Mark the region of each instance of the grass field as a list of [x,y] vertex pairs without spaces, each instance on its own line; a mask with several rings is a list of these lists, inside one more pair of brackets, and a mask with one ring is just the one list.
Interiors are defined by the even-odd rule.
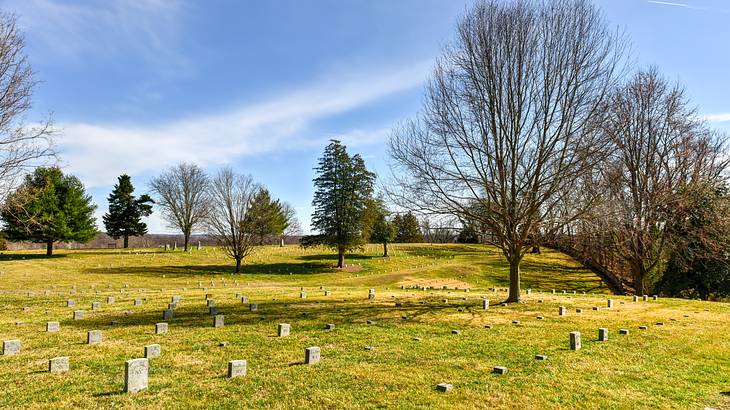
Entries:
[[[296,246],[260,248],[246,265],[243,274],[233,275],[230,262],[219,249],[205,248],[187,253],[154,249],[85,251],[60,251],[50,260],[34,252],[5,252],[0,258],[0,340],[19,339],[23,349],[15,356],[0,356],[0,408],[94,407],[99,408],[598,408],[730,408],[730,304],[668,299],[634,303],[631,297],[611,296],[597,277],[560,253],[552,252],[528,256],[523,265],[523,289],[533,289],[522,304],[497,305],[507,294],[499,289],[507,286],[507,266],[495,249],[482,246],[442,245],[395,245],[390,258],[379,257],[380,248],[372,245],[361,254],[348,256],[346,271],[334,271],[335,257],[323,249],[303,250]],[[124,361],[143,356],[143,346],[155,343],[162,345],[162,357],[150,360],[149,391],[136,394],[122,394]],[[154,326],[174,294],[182,297],[166,335],[154,335]],[[71,372],[60,374],[47,373],[48,358],[70,355]],[[211,294],[225,319],[224,328],[213,328],[204,295]],[[243,378],[225,378],[228,360],[248,360],[248,375]],[[321,346],[323,360],[315,366],[303,365],[305,347]],[[583,349],[570,351],[567,334],[575,330],[582,332]],[[103,343],[93,346],[85,345],[87,330],[103,330]],[[277,323],[291,323],[291,337],[276,338]],[[256,313],[235,297],[238,292],[260,306]],[[45,333],[47,321],[61,321],[61,332]],[[445,381],[455,388],[446,394],[436,391],[435,386]],[[609,341],[597,342],[597,330],[609,328]],[[72,321],[72,310],[86,309],[85,320]],[[497,364],[509,368],[505,376],[491,373]],[[432,286],[439,290],[400,289],[401,287]],[[492,301],[488,311],[480,308],[483,297]],[[376,300],[368,300],[368,289],[376,288]],[[558,306],[568,307],[568,315],[558,316]],[[100,310],[91,311],[93,301],[103,302]],[[615,300],[614,308],[605,308],[608,296]],[[548,355],[545,362],[533,360],[536,354]],[[66,299],[74,299],[76,306],[66,308]],[[106,296],[115,296],[115,304],[106,304]],[[619,335],[619,328],[630,329],[630,335]],[[144,299],[143,306],[133,306],[134,299]],[[300,288],[304,288],[306,299],[300,299]],[[325,331],[327,322],[337,326]]]

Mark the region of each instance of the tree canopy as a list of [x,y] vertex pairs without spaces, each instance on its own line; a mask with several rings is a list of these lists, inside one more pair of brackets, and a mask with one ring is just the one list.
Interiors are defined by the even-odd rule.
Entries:
[[58,167],[39,167],[32,174],[28,174],[20,186],[8,196],[1,213],[5,227],[4,231],[8,239],[47,244],[47,255],[52,255],[54,242],[67,241],[86,242],[94,238],[97,232],[93,215],[96,208],[92,203],[91,197],[85,193],[83,184],[74,176],[65,176]]
[[103,216],[103,220],[107,234],[115,239],[124,238],[123,248],[128,248],[128,240],[130,236],[139,236],[147,234],[147,226],[140,218],[149,216],[152,212],[152,205],[153,201],[150,196],[145,194],[137,198],[133,195],[134,189],[129,176],[125,174],[118,177],[118,182],[108,197],[109,207],[108,213]]

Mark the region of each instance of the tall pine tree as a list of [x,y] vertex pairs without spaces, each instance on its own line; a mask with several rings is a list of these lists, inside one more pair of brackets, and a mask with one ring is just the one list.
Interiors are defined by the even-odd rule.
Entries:
[[246,216],[246,223],[250,228],[251,232],[257,239],[258,245],[263,245],[264,241],[267,236],[281,235],[288,226],[281,201],[277,199],[273,199],[270,193],[267,189],[263,188],[258,190],[251,200],[251,204]]
[[303,244],[323,244],[338,251],[338,260],[337,267],[341,269],[344,265],[344,255],[346,251],[359,248],[363,241],[362,233],[363,213],[372,194],[375,175],[366,168],[364,161],[360,155],[350,156],[347,152],[346,147],[336,140],[332,140],[330,144],[325,148],[324,153],[315,169],[317,173],[314,183],[316,189],[313,202],[315,210],[312,219],[312,226],[319,234],[306,238]]
[[125,174],[118,177],[118,182],[108,197],[109,207],[108,213],[103,216],[103,221],[108,235],[115,239],[123,238],[123,247],[128,248],[130,236],[141,236],[147,234],[147,226],[140,218],[149,216],[152,212],[152,206],[153,200],[148,195],[144,194],[138,199],[134,197],[133,193],[134,189],[129,176]]
[[395,242],[406,243],[419,243],[424,241],[423,237],[417,217],[410,211],[400,217],[396,217],[394,220],[397,230],[397,234]]
[[388,244],[394,241],[396,236],[396,225],[387,220],[389,213],[382,199],[378,198],[373,200],[374,204],[369,208],[374,209],[374,216],[369,238],[371,242],[383,244],[383,256],[388,258]]
[[93,215],[96,206],[92,204],[90,196],[86,194],[82,184],[75,176],[65,176],[58,167],[41,167],[25,177],[19,188],[8,196],[1,213],[5,228],[4,232],[8,239],[46,244],[48,257],[52,255],[53,245],[56,241],[66,241],[87,242],[95,237],[97,232]]

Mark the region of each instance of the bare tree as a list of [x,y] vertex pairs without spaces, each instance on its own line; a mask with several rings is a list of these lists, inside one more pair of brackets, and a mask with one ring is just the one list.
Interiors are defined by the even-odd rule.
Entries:
[[723,177],[728,159],[724,154],[724,140],[711,132],[690,107],[682,89],[677,85],[671,85],[653,69],[639,72],[625,85],[614,92],[602,111],[607,114],[600,120],[600,130],[611,143],[611,155],[597,167],[595,174],[600,176],[603,195],[597,214],[613,254],[626,264],[637,294],[644,294],[648,289],[647,280],[658,271],[659,266],[673,249],[675,240],[668,229],[671,223],[669,210],[678,206],[691,191],[686,188],[695,184],[716,185]]
[[[453,215],[462,220],[477,220],[490,230],[489,241],[501,249],[510,266],[510,286],[508,303],[520,300],[520,262],[531,246],[531,238],[546,226],[546,218],[572,183],[597,156],[602,146],[586,128],[609,91],[615,84],[623,47],[621,38],[609,30],[599,10],[588,0],[572,0],[503,2],[487,0],[477,2],[458,24],[457,38],[437,64],[427,89],[425,105],[419,119],[408,122],[393,132],[389,145],[396,187],[390,195],[402,206],[425,213]],[[575,216],[570,214],[564,221],[551,221],[550,227],[560,226]]]
[[302,231],[301,225],[297,217],[295,208],[290,204],[285,201],[282,205],[282,214],[284,218],[286,227],[281,235],[280,246],[284,247],[284,241],[286,236],[291,236],[300,235]]
[[0,200],[4,200],[6,196],[17,184],[22,176],[32,168],[44,164],[54,157],[53,131],[49,120],[34,126],[24,123],[24,116],[32,106],[31,96],[36,83],[33,72],[25,54],[24,36],[16,26],[16,17],[11,14],[0,13]]
[[231,168],[227,167],[219,171],[210,184],[210,199],[211,205],[207,225],[209,235],[217,241],[236,262],[235,272],[239,274],[242,260],[254,250],[256,240],[252,227],[248,225],[247,214],[250,208],[253,198],[260,188],[253,181],[251,177],[235,174]]
[[188,250],[190,236],[196,228],[202,228],[210,209],[208,195],[209,179],[204,170],[195,164],[185,163],[180,163],[168,169],[150,182],[150,188],[156,197],[155,203],[162,208],[162,215],[170,227],[180,229],[184,236],[184,251]]

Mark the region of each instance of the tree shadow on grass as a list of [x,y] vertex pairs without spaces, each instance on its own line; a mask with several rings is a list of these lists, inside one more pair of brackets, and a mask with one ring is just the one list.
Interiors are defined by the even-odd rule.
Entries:
[[[97,274],[116,275],[153,276],[158,277],[163,275],[171,277],[184,277],[192,275],[209,275],[213,276],[223,274],[234,274],[235,268],[233,264],[228,265],[175,265],[147,267],[148,266],[135,266],[117,267],[113,269],[103,268],[90,268],[84,269],[85,273]],[[315,274],[330,272],[335,270],[334,266],[324,263],[268,263],[246,264],[242,265],[240,274],[304,275]]]
[[[316,255],[304,255],[297,257],[297,259],[307,261],[317,260],[320,261],[334,261],[333,266],[335,265],[338,259],[338,254],[318,254]],[[378,256],[362,254],[345,254],[345,264],[349,260],[370,260],[378,257]]]
[[62,258],[67,256],[67,254],[54,254],[50,256],[45,255],[45,253],[15,254],[10,254],[0,253],[0,262],[7,261],[30,260],[46,260],[57,259]]

